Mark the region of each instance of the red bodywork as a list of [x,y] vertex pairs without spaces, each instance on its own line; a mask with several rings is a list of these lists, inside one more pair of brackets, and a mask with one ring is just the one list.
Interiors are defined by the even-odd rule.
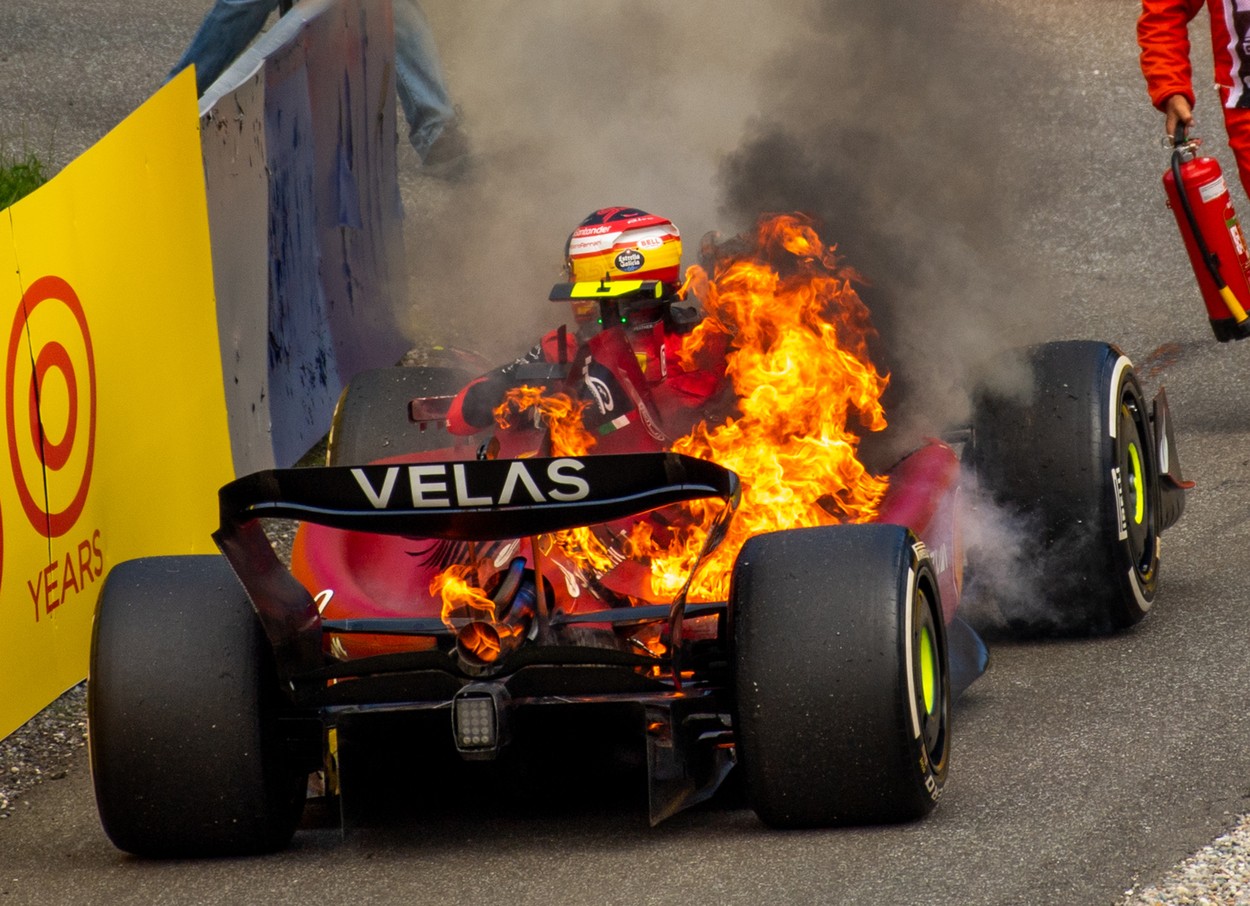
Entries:
[[[409,617],[439,618],[442,603],[430,590],[431,581],[446,567],[447,557],[465,553],[446,542],[349,531],[305,523],[298,530],[293,550],[291,572],[316,598],[325,620]],[[960,465],[950,446],[934,439],[897,463],[888,473],[890,484],[875,521],[908,527],[923,541],[932,555],[945,621],[951,622],[960,601],[962,553],[957,514]],[[621,605],[607,600],[553,550],[541,558],[543,573],[552,596],[551,609],[568,614],[594,612]],[[336,657],[353,657],[434,647],[434,639],[355,634],[335,637]],[[669,604],[665,601],[646,601],[638,598],[646,566],[627,559],[598,578],[599,586],[628,595],[637,603]],[[501,571],[513,557],[522,556],[533,564],[529,539],[497,543],[488,561]],[[386,464],[463,459],[445,451],[380,460]],[[715,621],[694,619],[686,622],[685,638],[715,632]]]

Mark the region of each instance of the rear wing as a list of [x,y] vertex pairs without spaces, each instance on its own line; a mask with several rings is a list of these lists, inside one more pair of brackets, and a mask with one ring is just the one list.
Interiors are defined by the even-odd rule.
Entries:
[[[294,519],[342,529],[374,533],[471,541],[524,537],[617,520],[671,504],[716,497],[727,503],[711,527],[701,556],[706,557],[722,540],[741,493],[737,474],[711,462],[671,453],[413,463],[269,470],[247,475],[220,488],[220,528],[212,535],[246,590],[274,648],[280,671],[288,678],[317,668],[321,662],[320,616],[311,595],[279,561],[259,521],[266,518]],[[679,627],[686,589],[672,605],[673,623]]]
[[221,532],[258,518],[287,518],[373,533],[468,540],[489,540],[536,535],[628,517],[670,504],[713,497],[735,502],[740,491],[737,474],[711,462],[675,454],[656,453],[573,457],[347,466],[261,471],[227,484],[219,492]]

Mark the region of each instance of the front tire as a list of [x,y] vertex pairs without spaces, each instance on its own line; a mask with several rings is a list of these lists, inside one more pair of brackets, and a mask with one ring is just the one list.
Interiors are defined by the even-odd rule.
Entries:
[[1159,563],[1159,494],[1157,457],[1147,402],[1129,359],[1113,346],[1090,340],[1047,343],[1025,351],[1015,370],[1024,369],[1025,393],[1005,392],[992,387],[981,392],[975,405],[971,459],[980,486],[1036,543],[1025,555],[1042,558],[1044,579],[1029,595],[1004,595],[999,604],[1011,627],[1023,635],[1092,636],[1122,630],[1140,621],[1151,608],[1157,590]]
[[303,810],[309,766],[282,734],[279,721],[284,706],[271,651],[246,595],[224,559],[218,556],[171,556],[125,561],[112,569],[102,589],[93,632],[88,690],[88,719],[91,768],[99,814],[106,833],[118,848],[143,857],[186,857],[257,854],[281,849],[290,841]]
[[733,572],[731,601],[737,748],[749,801],[764,823],[781,828],[894,823],[918,819],[932,811],[947,779],[950,750],[950,694],[946,636],[933,568],[922,544],[904,527],[888,525],[848,525],[794,530],[755,536],[743,546]]

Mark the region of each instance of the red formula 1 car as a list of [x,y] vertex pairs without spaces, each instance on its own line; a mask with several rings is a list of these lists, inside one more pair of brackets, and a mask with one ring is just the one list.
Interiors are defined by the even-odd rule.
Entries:
[[[334,792],[350,795],[351,776],[335,777],[334,740],[340,727],[378,712],[432,715],[443,728],[428,744],[452,746],[466,759],[493,759],[528,715],[625,706],[645,748],[653,822],[712,795],[731,769],[741,772],[749,804],[770,826],[802,827],[906,821],[929,813],[943,790],[949,767],[951,700],[985,668],[985,647],[959,615],[964,555],[959,527],[961,482],[970,469],[1002,508],[1028,517],[1038,556],[1064,551],[1036,598],[1007,613],[1013,624],[1032,632],[1099,633],[1131,626],[1150,609],[1157,583],[1160,533],[1182,514],[1183,489],[1165,396],[1149,407],[1127,358],[1106,343],[1062,341],[1031,349],[1022,359],[1030,390],[1007,396],[983,393],[970,426],[924,445],[896,464],[871,522],[778,530],[748,538],[732,562],[727,596],[696,596],[690,576],[722,547],[742,491],[737,474],[712,462],[667,452],[608,455],[496,455],[489,436],[458,444],[427,419],[469,376],[455,367],[401,367],[361,375],[340,400],[326,468],[264,471],[221,489],[220,556],[166,557],[124,562],[112,571],[102,592],[93,641],[89,693],[91,760],[100,815],[108,835],[122,850],[155,856],[261,852],[285,846],[299,824],[309,773],[322,771]],[[687,578],[663,587],[631,542],[639,525],[651,535],[700,539],[687,558]],[[274,552],[261,525],[269,517],[301,521],[290,571]]]

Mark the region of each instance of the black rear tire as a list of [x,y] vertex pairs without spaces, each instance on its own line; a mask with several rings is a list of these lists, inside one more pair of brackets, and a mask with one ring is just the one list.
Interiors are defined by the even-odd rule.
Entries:
[[1156,452],[1148,405],[1130,362],[1116,347],[1093,341],[1060,341],[1023,350],[1023,360],[999,369],[1018,385],[1021,370],[1026,383],[1022,393],[983,389],[975,403],[971,460],[980,486],[1035,540],[1024,556],[1043,562],[1044,579],[1027,594],[1003,594],[998,603],[1010,626],[1019,634],[1074,636],[1107,634],[1140,622],[1151,607],[1157,590],[1159,562],[1159,494]]
[[945,785],[950,755],[950,691],[945,629],[933,569],[922,544],[905,528],[889,525],[850,525],[794,530],[755,536],[740,551],[732,579],[731,611],[735,677],[737,749],[749,801],[759,817],[771,827],[790,828],[893,823],[918,819],[932,811]]
[[419,397],[455,396],[474,376],[456,367],[434,366],[384,368],[362,372],[353,378],[340,397],[333,417],[327,455],[328,465],[364,464],[388,457],[449,447],[458,440],[439,424],[412,422],[409,417],[409,401]]
[[284,706],[271,651],[245,593],[224,559],[218,556],[174,556],[125,561],[111,570],[101,591],[93,633],[88,690],[88,719],[91,768],[99,814],[106,834],[121,850],[147,857],[191,857],[256,854],[278,850],[290,842],[303,809],[309,764],[282,734],[279,719]]

